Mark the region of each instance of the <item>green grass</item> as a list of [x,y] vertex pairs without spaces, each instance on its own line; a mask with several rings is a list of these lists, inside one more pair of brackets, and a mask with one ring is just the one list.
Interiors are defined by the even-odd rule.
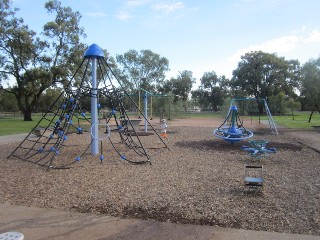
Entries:
[[[29,133],[36,124],[37,124],[41,117],[40,115],[34,115],[32,117],[34,121],[23,121],[23,117],[10,117],[0,118],[0,136],[16,134],[21,133]],[[294,121],[292,116],[273,116],[275,122],[279,125],[289,128],[308,129],[312,129],[312,126],[320,126],[320,114],[315,112],[310,123],[307,122],[309,118],[310,112],[295,112],[294,115]],[[195,118],[199,117],[204,118],[202,117],[211,118],[219,118],[224,119],[225,117],[222,113],[206,112],[201,112],[199,113],[182,113],[180,116],[183,118]],[[268,119],[264,115],[261,119]],[[258,119],[258,117],[253,117],[254,119]]]
[[[308,122],[309,118],[310,112],[294,112],[294,120],[293,117],[289,115],[285,116],[273,116],[273,118],[276,124],[283,126],[287,128],[300,129],[313,129],[312,126],[320,126],[320,114],[318,113],[314,113],[312,119],[310,123]],[[199,112],[194,113],[181,113],[180,117],[185,118],[195,118],[199,117],[216,118],[222,118],[224,119],[226,117],[224,113],[206,112]],[[262,121],[263,120],[267,120],[267,116],[261,116]],[[254,116],[253,119],[258,120],[258,116]],[[242,117],[244,116],[239,116]]]
[[[310,123],[308,122],[309,118],[310,112],[295,112],[294,115],[294,120],[292,116],[273,116],[273,118],[276,124],[289,128],[302,129],[312,129],[312,126],[320,126],[320,114],[318,113],[314,113]],[[268,119],[266,118],[268,117],[264,116],[260,118],[263,119]],[[255,117],[256,119],[259,117]]]
[[0,118],[0,136],[7,135],[9,135],[21,133],[29,133],[36,124],[37,124],[41,117],[39,116],[33,116],[33,121],[23,121],[23,118],[21,117],[12,117]]

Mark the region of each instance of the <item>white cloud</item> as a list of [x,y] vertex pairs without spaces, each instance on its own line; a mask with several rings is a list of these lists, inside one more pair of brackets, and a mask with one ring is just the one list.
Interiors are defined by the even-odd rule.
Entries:
[[157,3],[152,6],[153,9],[166,12],[167,13],[169,13],[177,10],[180,9],[184,8],[184,6],[183,2],[179,1],[181,2],[173,2],[167,3],[163,2],[161,3]]
[[312,32],[306,33],[304,28],[303,35],[294,34],[288,35],[267,41],[263,43],[257,45],[253,45],[246,48],[241,49],[235,52],[229,59],[230,62],[237,62],[241,59],[239,58],[246,53],[253,51],[258,51],[260,50],[264,52],[272,53],[276,53],[281,56],[289,53],[293,51],[297,51],[300,48],[307,47],[308,44],[320,43],[320,31],[314,29]]
[[[135,16],[131,15],[135,13],[140,10],[138,9],[144,7],[148,6],[147,7],[159,12],[168,14],[176,11],[177,10],[185,8],[185,7],[182,1],[174,1],[168,0],[164,1],[154,0],[125,0],[122,8],[116,16],[118,19],[122,20],[126,20],[131,19]],[[162,19],[162,16],[155,15],[155,19],[156,18]],[[181,17],[180,15],[175,17],[177,18]]]
[[128,1],[124,1],[124,6],[123,4],[122,8],[116,15],[117,18],[123,21],[128,20],[133,18],[132,13],[131,15],[131,10],[135,8],[143,6],[149,2],[151,0],[126,0]]
[[309,37],[304,40],[306,44],[307,43],[313,43],[320,42],[320,31],[316,30],[314,30],[310,33]]
[[131,7],[136,7],[144,5],[150,1],[148,0],[130,0],[128,1],[127,1],[125,5],[130,8]]
[[117,18],[124,21],[127,20],[131,19],[132,17],[130,13],[125,11],[120,11],[116,16]]
[[308,59],[317,57],[320,51],[320,31],[316,29],[310,32],[310,31],[306,32],[304,27],[299,35],[296,31],[294,33],[267,41],[260,44],[249,46],[249,47],[237,50],[234,54],[227,59],[227,66],[224,74],[229,77],[232,75],[227,74],[228,72],[231,74],[232,70],[236,68],[238,63],[241,59],[244,54],[253,51],[260,51],[271,53],[277,53],[278,56],[283,57],[287,59],[298,59],[302,63],[308,60]]
[[106,13],[102,12],[89,12],[85,13],[86,16],[95,17],[105,17],[108,15]]

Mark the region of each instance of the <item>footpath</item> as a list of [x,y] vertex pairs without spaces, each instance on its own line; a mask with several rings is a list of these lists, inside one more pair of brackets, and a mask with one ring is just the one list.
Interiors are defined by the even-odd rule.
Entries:
[[[165,222],[159,222],[151,220],[125,219],[104,215],[70,212],[41,208],[21,206],[16,206],[5,204],[0,204],[0,233],[15,231],[23,234],[25,240],[119,240],[202,240],[320,240],[320,236],[281,233],[238,229],[223,228],[212,226],[207,226],[184,224],[180,224]],[[314,132],[293,132],[289,134],[299,139],[306,145],[320,151],[320,134],[313,136]],[[10,136],[0,136],[0,144],[12,142],[20,142],[27,134],[19,134]]]

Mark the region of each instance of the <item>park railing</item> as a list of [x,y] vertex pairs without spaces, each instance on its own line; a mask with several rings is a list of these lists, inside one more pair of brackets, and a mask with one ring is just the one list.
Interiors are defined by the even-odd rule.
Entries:
[[21,117],[23,116],[21,112],[1,112],[0,110],[0,118],[16,117]]

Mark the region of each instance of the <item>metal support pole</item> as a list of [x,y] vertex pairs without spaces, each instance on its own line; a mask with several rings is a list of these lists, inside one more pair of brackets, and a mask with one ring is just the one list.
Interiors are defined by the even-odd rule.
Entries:
[[141,110],[140,105],[140,100],[141,102],[140,97],[141,99],[140,94],[140,85],[139,83],[138,97],[138,118],[140,119],[141,118],[140,113],[140,108]]
[[151,114],[150,120],[154,119],[153,118],[153,109],[152,96],[150,98],[150,116]]
[[169,114],[168,120],[171,120],[171,98],[169,98],[169,113],[168,116]]
[[92,80],[91,99],[91,131],[92,136],[91,149],[91,155],[96,155],[99,153],[99,149],[98,140],[99,139],[98,132],[98,114],[97,95],[97,85],[96,76],[97,78],[96,70],[97,60],[96,58],[92,58]]
[[96,44],[92,44],[86,51],[84,55],[84,57],[89,59],[90,61],[91,59],[92,69],[92,78],[91,99],[91,140],[92,138],[91,145],[91,154],[96,156],[99,152],[98,139],[99,139],[98,132],[98,106],[97,101],[98,93],[97,86],[97,80],[96,82],[97,75],[96,71],[97,67],[97,59],[100,58],[104,58],[104,54],[100,47]]
[[148,105],[148,95],[147,91],[145,91],[144,98],[144,116],[145,114],[144,118],[145,116],[144,128],[144,132],[147,132],[147,125],[148,127],[147,119],[148,115],[147,117],[148,109],[147,111]]

